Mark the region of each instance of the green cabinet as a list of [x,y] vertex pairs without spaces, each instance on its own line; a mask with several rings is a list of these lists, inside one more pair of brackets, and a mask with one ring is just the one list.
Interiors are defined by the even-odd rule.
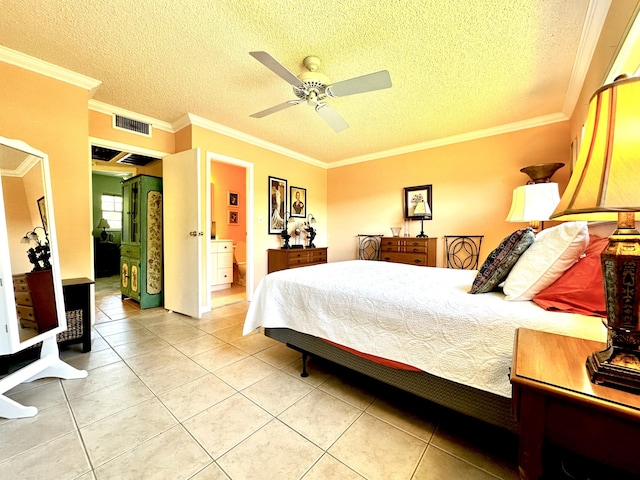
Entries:
[[145,175],[138,175],[122,182],[123,211],[122,216],[122,231],[120,269],[120,283],[122,298],[128,297],[139,302],[141,309],[162,306],[163,302],[162,217],[162,178]]

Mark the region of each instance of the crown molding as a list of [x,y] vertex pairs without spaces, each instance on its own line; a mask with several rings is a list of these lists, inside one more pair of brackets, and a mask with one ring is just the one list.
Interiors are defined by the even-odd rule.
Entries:
[[560,122],[569,120],[567,116],[561,113],[557,113],[500,126],[439,139],[383,151],[372,154],[354,157],[336,162],[332,162],[328,166],[329,169],[375,160],[392,156],[396,156],[449,145],[503,134]]
[[188,125],[195,125],[206,129],[241,141],[291,158],[323,168],[327,168],[327,163],[266,141],[206,119],[190,113],[188,113],[172,124],[175,129],[183,128]]
[[90,100],[88,105],[90,110],[109,115],[117,114],[125,117],[137,120],[142,122],[151,124],[153,128],[173,133],[177,131],[173,128],[172,124],[147,116],[118,107],[105,103],[94,100]]
[[591,0],[589,3],[577,52],[574,62],[562,112],[569,117],[572,115],[583,87],[585,79],[600,37],[611,4],[611,0]]
[[71,71],[66,69],[5,47],[0,45],[0,61],[8,63],[25,69],[31,71],[83,88],[89,92],[91,98],[97,89],[103,82]]

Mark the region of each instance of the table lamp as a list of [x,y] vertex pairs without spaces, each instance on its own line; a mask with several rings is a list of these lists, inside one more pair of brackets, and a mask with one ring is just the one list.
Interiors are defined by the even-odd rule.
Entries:
[[640,234],[635,227],[636,212],[640,212],[640,77],[618,77],[614,82],[598,89],[591,99],[583,138],[574,171],[559,204],[551,218],[557,220],[589,220],[606,221],[617,220],[617,226],[601,256],[601,261],[607,313],[607,346],[605,350],[594,353],[587,358],[587,367],[593,383],[602,383],[627,389],[640,390],[640,327],[639,323],[640,293]]
[[106,231],[107,228],[111,228],[108,222],[105,218],[102,218],[97,226],[97,228],[102,228],[103,230],[100,234],[102,241],[106,241],[109,235]]
[[530,176],[531,180],[525,185],[517,187],[513,190],[512,203],[506,221],[511,222],[527,222],[538,233],[543,227],[543,222],[548,219],[555,209],[560,200],[558,188],[558,184],[550,181],[552,174],[564,165],[563,163],[548,163],[524,167],[520,171]]
[[420,216],[421,224],[421,230],[420,234],[416,235],[416,238],[427,238],[427,236],[424,232],[424,220],[425,216],[431,215],[430,209],[426,202],[422,200],[417,203],[415,207],[412,215],[416,217]]

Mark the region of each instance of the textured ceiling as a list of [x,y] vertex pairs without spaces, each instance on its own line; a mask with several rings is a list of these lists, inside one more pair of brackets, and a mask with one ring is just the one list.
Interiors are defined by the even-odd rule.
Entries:
[[[577,70],[584,24],[589,17],[590,0],[347,0],[343,1],[265,0],[141,0],[54,0],[35,2],[28,0],[1,0],[0,45],[102,81],[93,99],[170,123],[190,113],[326,163],[344,161],[381,152],[551,115],[570,114],[581,83]],[[251,114],[295,98],[290,85],[248,54],[256,50],[267,51],[296,75],[304,72],[303,58],[313,54],[322,60],[319,70],[335,82],[385,69],[390,72],[393,88],[329,100],[351,127],[337,134],[305,103],[260,119],[250,118]]]

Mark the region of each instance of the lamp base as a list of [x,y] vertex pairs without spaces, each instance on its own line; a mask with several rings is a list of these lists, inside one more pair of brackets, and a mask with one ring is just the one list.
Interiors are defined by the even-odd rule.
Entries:
[[423,224],[424,220],[425,219],[421,218],[421,230],[420,234],[416,235],[416,238],[428,238],[428,237],[424,232],[424,228]]
[[627,350],[616,347],[612,345],[603,351],[595,352],[587,358],[586,365],[588,371],[592,382],[598,384],[631,390],[635,393],[640,393],[640,352]]
[[640,320],[638,314],[640,310],[640,240],[640,233],[636,230],[633,212],[618,212],[618,228],[609,238],[608,244],[601,254],[601,263],[607,313],[607,349],[592,354],[586,362],[593,382],[640,391]]

